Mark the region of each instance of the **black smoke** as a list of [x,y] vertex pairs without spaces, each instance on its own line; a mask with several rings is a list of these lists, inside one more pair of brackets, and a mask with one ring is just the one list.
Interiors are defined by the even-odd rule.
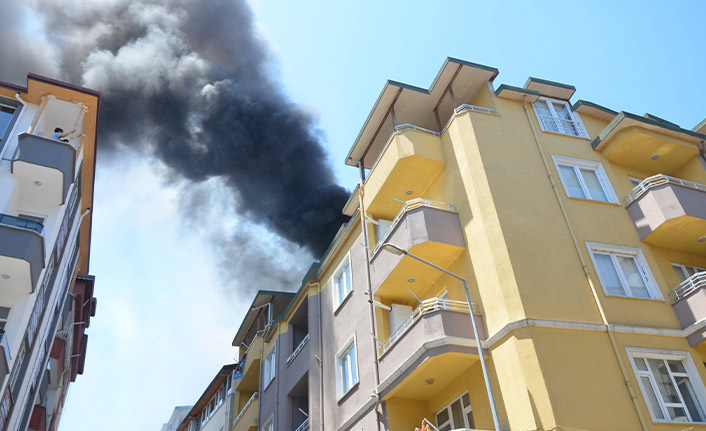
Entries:
[[[166,165],[173,178],[198,183],[219,176],[242,216],[262,224],[293,243],[306,247],[314,256],[320,256],[346,217],[340,213],[349,193],[337,184],[322,144],[323,138],[312,115],[290,100],[277,82],[274,62],[267,46],[259,37],[250,7],[242,0],[96,0],[77,2],[57,0],[34,0],[14,11],[19,16],[25,14],[24,27],[38,26],[46,36],[45,49],[38,50],[20,37],[0,44],[0,79],[24,79],[18,73],[37,72],[102,91],[99,151],[102,157],[117,157],[125,150],[139,151],[154,156]],[[46,53],[44,57],[22,57],[22,51]]]

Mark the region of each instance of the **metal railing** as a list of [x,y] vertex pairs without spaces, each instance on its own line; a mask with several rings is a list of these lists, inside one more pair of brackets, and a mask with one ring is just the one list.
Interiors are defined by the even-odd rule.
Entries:
[[255,392],[250,398],[233,421],[233,425],[234,427],[237,423],[242,417],[253,402],[259,398],[259,393]]
[[41,234],[43,230],[43,224],[36,221],[14,216],[4,214],[0,214],[0,224],[16,227],[28,229],[36,232]]
[[410,130],[420,131],[426,133],[436,136],[440,136],[440,133],[418,126],[408,123],[397,125],[393,128],[395,133]]
[[289,356],[286,360],[286,364],[289,365],[296,357],[308,342],[309,340],[309,334],[307,334],[302,340],[293,352]]
[[295,431],[304,431],[309,429],[309,418],[306,418],[296,429]]
[[[424,429],[426,424],[430,430],[439,431],[437,427],[433,424],[425,417],[422,421],[422,428],[420,429]],[[416,431],[419,428],[415,428]]]
[[701,272],[698,272],[688,278],[681,283],[674,289],[668,293],[670,299],[672,304],[687,296],[697,290],[706,287],[706,270]]
[[463,104],[455,108],[455,114],[459,114],[463,112],[468,111],[480,112],[490,114],[497,114],[497,111],[494,109],[467,104]]
[[413,326],[416,321],[420,319],[423,315],[442,310],[451,311],[464,312],[468,313],[469,311],[467,302],[439,298],[435,297],[430,299],[424,300],[391,334],[387,340],[379,344],[379,355],[381,356],[387,351]]
[[640,182],[628,195],[623,198],[623,202],[627,205],[635,201],[636,200],[650,189],[665,184],[673,184],[704,191],[706,191],[706,185],[700,184],[661,174],[658,174],[647,178]]
[[570,135],[583,137],[584,135],[580,122],[556,117],[543,115],[538,115],[542,125],[542,128],[546,131],[551,131]]
[[396,227],[404,216],[406,212],[417,208],[424,207],[434,208],[454,212],[458,212],[455,206],[451,204],[419,198],[417,198],[404,202],[403,206],[394,219],[388,228],[383,234],[371,252],[371,255],[375,255],[391,233]]

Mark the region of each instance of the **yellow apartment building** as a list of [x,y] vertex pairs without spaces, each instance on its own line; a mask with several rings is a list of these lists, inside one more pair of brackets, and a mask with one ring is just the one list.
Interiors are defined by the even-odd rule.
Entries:
[[234,342],[247,355],[244,372],[233,387],[238,394],[233,430],[331,430],[412,431],[426,421],[430,429],[529,430],[706,430],[706,204],[706,123],[687,129],[653,115],[618,112],[585,100],[572,101],[575,87],[532,77],[521,87],[494,84],[498,69],[449,58],[428,90],[388,81],[349,152],[346,164],[359,169],[361,180],[343,211],[350,216],[320,262],[314,263],[294,296],[260,291]]

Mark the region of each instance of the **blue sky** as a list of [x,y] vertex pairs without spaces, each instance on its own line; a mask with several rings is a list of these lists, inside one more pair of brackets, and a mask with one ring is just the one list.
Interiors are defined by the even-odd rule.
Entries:
[[[332,165],[342,185],[352,190],[357,181],[357,170],[342,163],[387,78],[427,88],[448,56],[496,67],[501,71],[495,83],[522,86],[529,75],[574,85],[577,90],[573,100],[584,99],[615,109],[641,114],[649,112],[689,129],[706,117],[706,61],[703,52],[703,19],[706,9],[702,2],[601,2],[531,2],[411,1],[357,2],[252,0],[260,32],[273,51],[273,70],[292,99],[317,115]],[[61,430],[158,430],[176,405],[193,404],[221,365],[231,362],[236,352],[229,344],[252,297],[225,289],[215,263],[214,249],[197,223],[185,224],[178,215],[183,184],[164,182],[159,164],[134,156],[99,168],[96,179],[91,271],[97,278],[98,313],[91,324],[85,372],[71,388]],[[312,259],[305,251],[286,244],[263,229],[249,224],[253,237],[273,250],[272,257],[303,275]],[[220,217],[229,225],[248,224],[227,214],[227,208],[214,201],[204,218]]]

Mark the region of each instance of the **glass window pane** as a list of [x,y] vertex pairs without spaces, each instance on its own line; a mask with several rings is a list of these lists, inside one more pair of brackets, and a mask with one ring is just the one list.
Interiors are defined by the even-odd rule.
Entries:
[[686,371],[682,362],[683,361],[675,360],[667,360],[668,364],[671,371],[677,373],[686,373]]
[[678,278],[680,283],[686,280],[688,277],[684,269],[681,265],[673,264],[672,265],[672,266]]
[[466,427],[469,428],[473,429],[475,428],[473,416],[472,411],[469,411],[466,416],[467,422],[467,423]]
[[697,402],[690,383],[687,377],[675,377],[678,388],[691,417],[691,422],[703,422],[703,416]]
[[640,378],[645,394],[644,393],[648,405],[654,416],[658,419],[664,419],[664,415],[661,409],[655,393],[648,377],[642,376]]
[[344,269],[344,271],[343,276],[344,274],[345,292],[346,294],[352,290],[351,278],[351,274],[350,265],[346,265]]
[[571,114],[567,105],[562,103],[551,102],[553,106],[556,116],[559,118],[567,120],[572,120]]
[[594,256],[596,261],[597,269],[601,276],[601,281],[603,282],[605,290],[611,295],[615,295],[626,296],[623,286],[613,264],[612,260],[608,254],[594,253]]
[[449,419],[449,413],[447,408],[445,408],[439,412],[436,416],[436,420],[437,426],[441,426],[446,423]]
[[464,409],[465,408],[470,406],[469,394],[467,393],[466,393],[462,396],[462,401]]
[[465,422],[463,413],[460,400],[457,400],[451,404],[451,411],[452,423],[455,428],[463,428]]
[[579,168],[581,173],[588,190],[591,199],[596,200],[608,202],[607,196],[604,191],[598,179],[597,173],[593,169]]
[[627,256],[617,256],[620,265],[626,280],[629,286],[633,296],[643,298],[650,298],[650,295],[641,275],[635,258]]
[[634,358],[634,361],[638,370],[643,371],[648,371],[647,367],[643,358]]
[[658,389],[664,402],[669,403],[675,403],[680,404],[681,402],[668,373],[666,365],[664,360],[648,358],[647,361],[653,376],[657,384]]
[[587,198],[580,184],[577,176],[573,167],[564,165],[559,165],[559,170],[562,180],[568,191],[569,197]]
[[357,373],[356,360],[356,356],[355,345],[352,345],[350,350],[350,354],[349,356],[350,360],[351,372],[351,381],[354,385],[358,380]]
[[688,422],[688,417],[686,416],[686,412],[684,408],[678,407],[667,407],[668,412],[671,420],[675,422]]
[[1,140],[10,122],[14,113],[14,109],[4,107],[0,107],[0,138]]

